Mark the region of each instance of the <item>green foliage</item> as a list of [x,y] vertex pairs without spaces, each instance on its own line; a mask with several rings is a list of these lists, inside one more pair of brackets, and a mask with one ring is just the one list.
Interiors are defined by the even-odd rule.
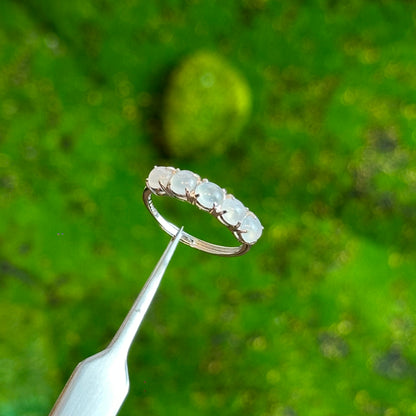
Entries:
[[2,274],[11,280],[7,286],[2,288],[3,300],[1,305],[0,316],[2,324],[0,328],[0,336],[3,341],[0,348],[1,363],[0,378],[2,382],[0,401],[0,411],[1,415],[37,414],[45,409],[49,404],[49,397],[53,391],[53,385],[58,381],[56,368],[55,351],[52,346],[52,339],[46,336],[49,332],[49,324],[48,313],[38,292],[28,297],[24,290],[24,282],[27,286],[32,284],[27,275],[14,268],[10,263],[2,262]]
[[[131,391],[119,415],[170,414],[291,416],[370,415],[416,415],[414,392],[416,325],[416,253],[415,141],[416,111],[415,7],[411,2],[313,1],[278,2],[269,0],[221,1],[90,1],[54,2],[50,0],[4,1],[0,9],[0,415],[38,416],[47,414],[77,362],[107,346],[168,241],[140,201],[145,178],[153,166],[165,164],[194,171],[225,187],[257,214],[265,226],[263,237],[245,257],[228,259],[210,256],[180,245],[129,356]],[[218,243],[235,241],[215,220],[189,205],[159,199],[161,211],[191,232]],[[200,78],[211,72],[216,82],[206,89]]]
[[173,74],[167,88],[163,115],[164,135],[170,152],[178,157],[196,157],[204,155],[207,151],[217,154],[223,152],[231,142],[236,140],[247,118],[251,104],[250,92],[246,83],[236,71],[220,57],[213,53],[205,52],[199,52],[185,60]]

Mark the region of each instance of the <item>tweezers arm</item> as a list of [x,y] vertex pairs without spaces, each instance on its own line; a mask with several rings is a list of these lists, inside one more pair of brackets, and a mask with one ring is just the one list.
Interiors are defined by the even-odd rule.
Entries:
[[153,298],[165,271],[181,237],[182,228],[169,244],[149,278],[119,330],[110,344],[106,349],[90,357],[79,363],[62,391],[49,416],[115,416],[123,402],[128,392],[129,384],[127,365],[127,356],[130,346],[148,308]]
[[183,227],[182,227],[168,245],[165,251],[148,279],[121,326],[112,340],[107,349],[117,350],[118,354],[127,356],[128,352],[141,323],[145,315],[156,292],[167,267],[173,255],[182,235]]

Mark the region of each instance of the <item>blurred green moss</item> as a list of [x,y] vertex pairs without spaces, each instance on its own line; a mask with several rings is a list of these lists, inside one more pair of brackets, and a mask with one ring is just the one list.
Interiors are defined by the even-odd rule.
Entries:
[[240,131],[247,121],[251,108],[251,93],[246,80],[233,66],[217,53],[202,51],[194,54],[184,59],[172,73],[167,88],[162,116],[166,144],[171,154],[180,157],[202,157],[207,151],[214,154],[220,154],[238,139]]
[[18,281],[21,280],[27,284],[33,284],[27,274],[17,269],[3,259],[0,264],[3,275],[17,278],[9,283],[6,287],[2,287],[3,300],[0,305],[0,337],[3,341],[0,346],[0,378],[2,385],[0,392],[0,411],[1,415],[35,414],[42,411],[49,404],[48,397],[53,391],[52,385],[60,381],[55,369],[56,355],[50,337],[48,317],[44,307],[44,302],[36,289],[31,287],[37,292],[35,296],[27,296],[21,291],[25,284]]

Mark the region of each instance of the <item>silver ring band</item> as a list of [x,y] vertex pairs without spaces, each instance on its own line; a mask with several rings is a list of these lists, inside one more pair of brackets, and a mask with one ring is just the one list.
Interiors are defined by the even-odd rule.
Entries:
[[184,231],[180,241],[189,246],[205,252],[222,256],[238,256],[246,253],[261,235],[263,228],[258,218],[239,201],[217,185],[208,181],[189,171],[184,171],[170,167],[156,167],[150,173],[146,181],[146,187],[143,193],[143,201],[149,211],[165,232],[172,236],[177,234],[179,227],[166,220],[154,206],[152,199],[153,194],[161,196],[167,195],[190,203],[214,216],[231,231],[242,244],[237,247],[222,246],[207,242],[191,235]]

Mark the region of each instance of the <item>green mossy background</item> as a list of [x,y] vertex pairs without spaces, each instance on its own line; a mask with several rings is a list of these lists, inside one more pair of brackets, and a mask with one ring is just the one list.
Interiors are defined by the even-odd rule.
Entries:
[[216,53],[201,51],[187,58],[172,74],[165,91],[164,105],[162,109],[162,132],[161,141],[166,147],[166,153],[184,158],[188,157],[194,159],[205,156],[207,151],[215,155],[224,152],[231,143],[236,142],[250,112],[251,106],[251,94],[247,84],[238,72],[234,69]]
[[[265,225],[264,236],[246,256],[231,259],[214,257],[180,245],[129,356],[131,390],[119,415],[242,415],[279,416],[416,415],[416,319],[416,132],[416,5],[407,1],[227,1],[98,1],[2,0],[0,10],[0,416],[38,416],[47,414],[77,362],[107,346],[169,240],[140,202],[145,179],[152,166],[165,164],[194,171],[225,187],[255,212]],[[201,51],[215,53],[247,81],[253,108],[239,135],[218,154],[206,148],[201,158],[168,153],[162,135],[166,92],[171,75],[187,58]],[[196,233],[205,214],[183,215],[184,204],[172,204],[172,215]],[[216,237],[215,224],[209,223],[205,237]]]

